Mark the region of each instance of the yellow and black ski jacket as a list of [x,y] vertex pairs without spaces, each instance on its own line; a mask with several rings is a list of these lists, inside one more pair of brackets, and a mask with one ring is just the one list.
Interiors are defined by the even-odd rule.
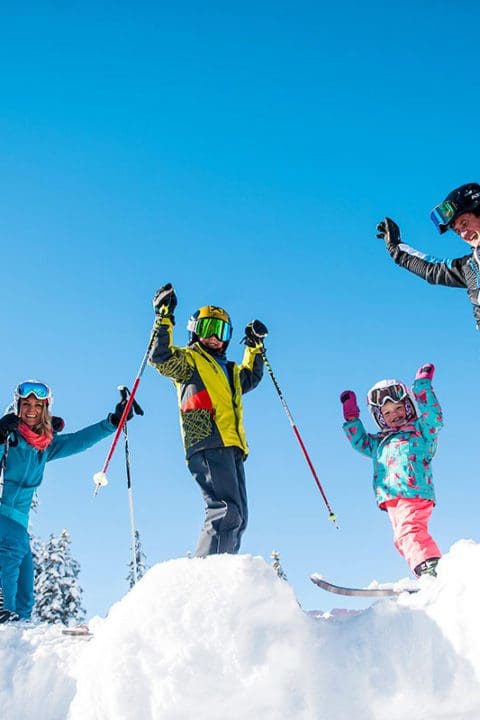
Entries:
[[263,376],[263,359],[260,346],[255,348],[246,346],[241,366],[228,360],[227,365],[228,378],[224,370],[211,354],[206,351],[199,342],[181,348],[173,346],[173,323],[167,316],[156,320],[154,329],[157,333],[148,362],[163,375],[172,379],[177,389],[182,435],[187,460],[196,452],[209,448],[228,446],[235,446],[242,449],[246,458],[248,449],[243,422],[242,394],[251,390],[257,386]]

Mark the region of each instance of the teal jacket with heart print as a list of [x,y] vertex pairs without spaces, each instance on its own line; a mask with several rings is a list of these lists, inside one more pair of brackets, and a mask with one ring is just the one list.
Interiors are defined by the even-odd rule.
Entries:
[[354,449],[367,456],[372,458],[374,468],[373,487],[377,503],[380,509],[384,509],[384,502],[397,498],[420,498],[435,501],[435,494],[432,476],[431,463],[437,449],[438,433],[443,424],[442,411],[432,387],[432,380],[423,379],[414,381],[413,390],[418,409],[418,419],[397,429],[373,434],[367,433],[360,419],[345,422],[343,427],[347,437]]

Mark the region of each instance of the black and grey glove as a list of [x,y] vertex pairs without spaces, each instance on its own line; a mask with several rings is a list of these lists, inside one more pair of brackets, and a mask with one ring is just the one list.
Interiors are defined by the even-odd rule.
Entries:
[[[121,418],[125,407],[127,403],[127,399],[119,401],[116,406],[114,412],[109,414],[109,421],[116,427],[118,427]],[[126,419],[128,421],[132,419],[133,415],[133,410],[131,406]]]
[[65,426],[65,422],[64,422],[63,418],[57,416],[53,416],[51,422],[53,431],[56,433],[62,432]]
[[401,242],[399,226],[391,219],[386,216],[377,226],[377,238],[384,240],[388,248],[389,247],[397,247]]
[[268,330],[264,323],[258,320],[254,320],[247,325],[245,329],[245,335],[241,342],[244,342],[248,346],[254,348],[259,346],[264,347],[264,341],[268,334]]
[[0,418],[0,443],[4,443],[10,434],[18,429],[20,418],[14,413],[9,413]]
[[169,317],[174,323],[174,311],[177,305],[177,299],[172,283],[168,283],[158,289],[153,299],[153,305],[155,313],[158,317]]

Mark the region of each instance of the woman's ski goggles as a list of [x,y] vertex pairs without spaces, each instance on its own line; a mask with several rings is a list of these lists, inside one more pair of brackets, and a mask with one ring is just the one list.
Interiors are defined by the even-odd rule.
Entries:
[[232,326],[226,321],[216,318],[201,318],[196,321],[194,332],[200,337],[205,339],[213,336],[217,337],[220,341],[225,342],[230,341],[232,334]]
[[51,397],[51,391],[49,387],[45,384],[40,382],[26,381],[18,385],[16,392],[19,398],[26,398],[32,394],[39,400],[49,400]]
[[403,400],[407,397],[407,390],[402,384],[398,383],[390,386],[379,388],[374,388],[369,391],[367,401],[369,405],[381,407],[388,401],[395,403],[401,402]]
[[458,211],[454,204],[448,201],[445,201],[433,209],[430,215],[430,217],[436,227],[441,234],[448,230]]

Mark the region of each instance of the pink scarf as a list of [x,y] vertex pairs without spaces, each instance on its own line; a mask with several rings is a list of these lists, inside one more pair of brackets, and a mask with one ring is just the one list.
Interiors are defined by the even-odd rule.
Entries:
[[27,442],[37,449],[41,451],[45,450],[51,442],[53,437],[53,433],[44,434],[40,435],[35,432],[28,427],[25,423],[21,422],[18,426],[18,431]]

